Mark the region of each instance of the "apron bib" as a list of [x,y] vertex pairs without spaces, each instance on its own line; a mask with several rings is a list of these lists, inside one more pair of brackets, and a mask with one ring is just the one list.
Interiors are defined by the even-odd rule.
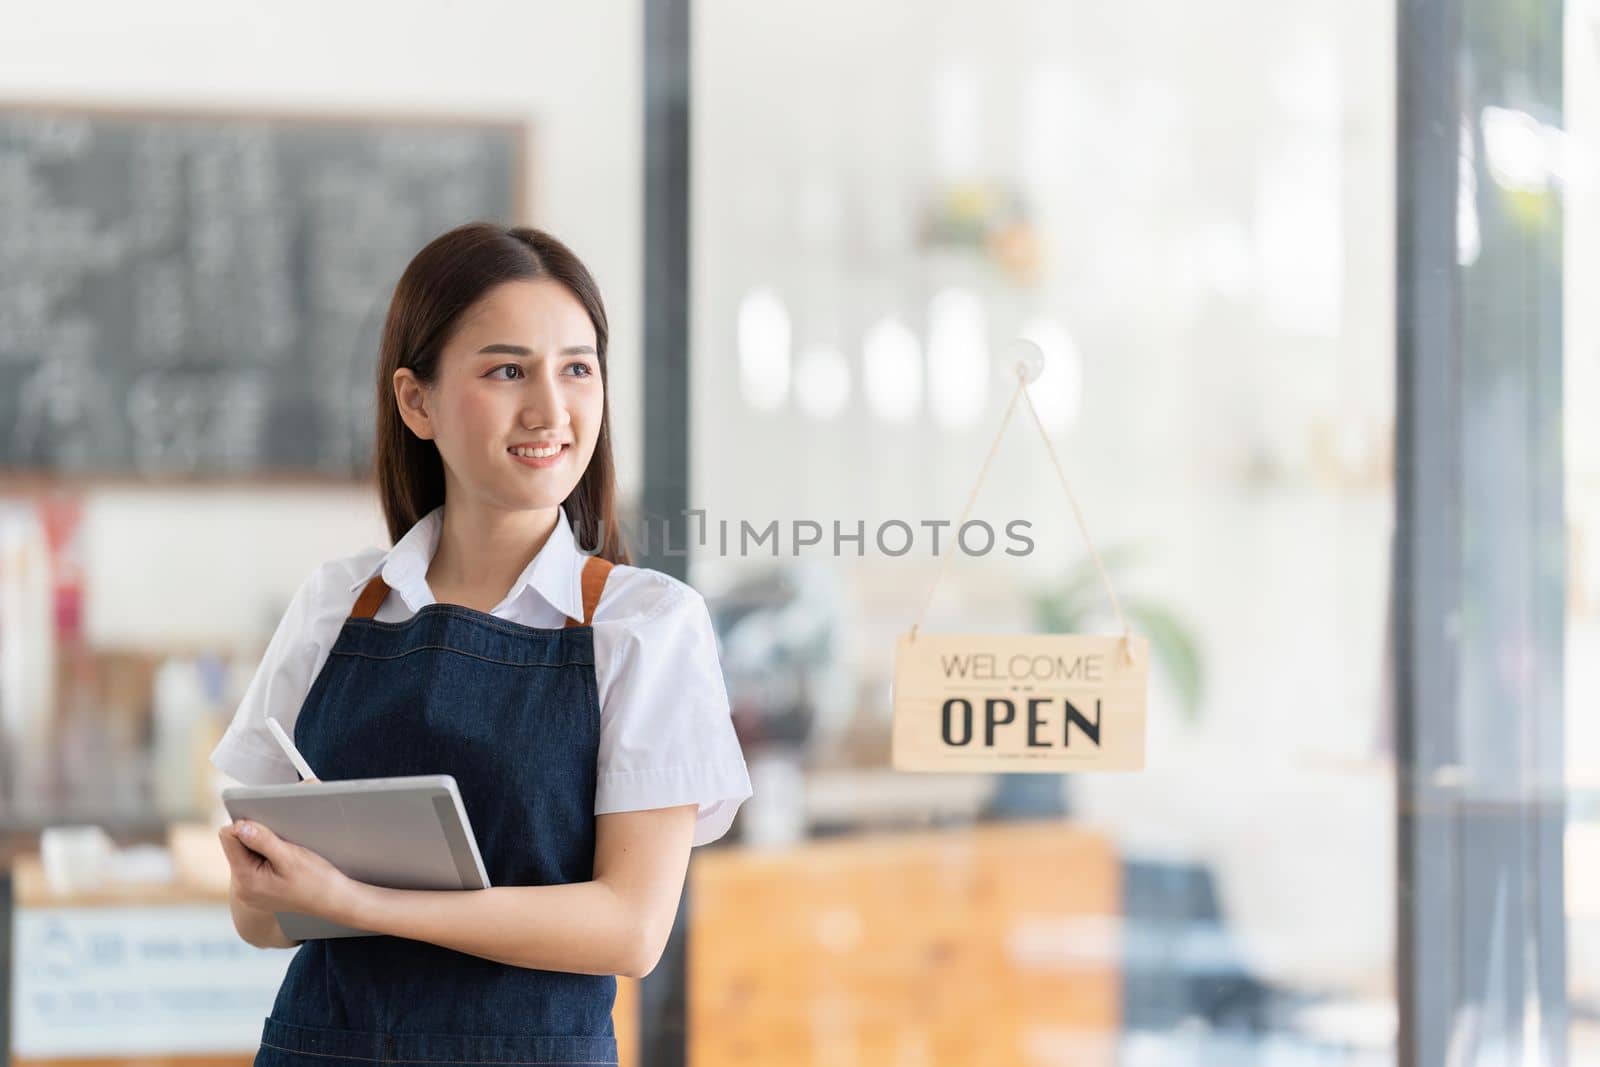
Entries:
[[[447,773],[454,776],[492,886],[560,885],[592,879],[600,715],[594,667],[592,617],[611,564],[590,556],[582,576],[584,617],[558,629],[526,626],[458,605],[430,603],[405,622],[381,623],[373,617],[390,590],[378,575],[364,588],[304,702],[294,727],[294,742],[325,780]],[[265,1024],[254,1067],[335,1067],[341,1060],[519,1064],[616,1064],[617,1051],[612,1022],[616,977],[536,970],[508,965],[412,939],[379,935],[305,941],[297,948]]]

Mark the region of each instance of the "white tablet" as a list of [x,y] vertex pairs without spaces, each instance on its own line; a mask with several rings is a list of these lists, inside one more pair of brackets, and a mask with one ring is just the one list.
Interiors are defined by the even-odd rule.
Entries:
[[[316,852],[352,879],[389,888],[446,890],[490,888],[490,883],[453,776],[442,774],[227,787],[222,792],[223,804],[232,819],[246,818],[261,823],[281,837]],[[294,940],[373,935],[373,931],[359,930],[302,913],[280,912],[276,916],[285,935]]]

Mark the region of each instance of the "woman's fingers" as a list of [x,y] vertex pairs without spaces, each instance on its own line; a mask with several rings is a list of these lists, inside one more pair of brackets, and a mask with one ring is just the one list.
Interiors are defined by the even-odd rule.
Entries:
[[230,824],[221,828],[218,834],[229,862],[234,891],[242,903],[252,907],[269,907],[269,903],[258,895],[270,884],[272,867],[268,857],[250,848],[237,833],[237,824]]
[[288,853],[292,846],[285,842],[263,824],[245,819],[237,828],[238,839],[245,845],[271,862],[280,863],[288,859]]
[[231,863],[236,859],[242,859],[248,851],[236,836],[233,825],[229,824],[222,827],[219,831],[219,837],[225,854]]
[[230,876],[236,892],[240,894],[242,899],[250,894],[253,886],[254,868],[261,860],[248,850],[236,837],[231,825],[222,828],[219,834],[225,856],[230,868]]

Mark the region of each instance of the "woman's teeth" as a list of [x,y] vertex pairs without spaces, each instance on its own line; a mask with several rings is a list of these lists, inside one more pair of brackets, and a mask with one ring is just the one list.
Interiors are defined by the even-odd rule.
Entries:
[[514,447],[508,450],[516,455],[532,458],[547,458],[555,455],[561,451],[563,445],[554,445],[542,448]]

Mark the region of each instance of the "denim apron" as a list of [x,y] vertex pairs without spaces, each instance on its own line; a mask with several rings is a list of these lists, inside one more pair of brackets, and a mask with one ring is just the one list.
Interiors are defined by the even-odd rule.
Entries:
[[[591,620],[611,563],[591,555],[582,576],[584,618],[560,628],[533,628],[456,604],[427,604],[406,622],[386,623],[372,618],[389,590],[379,575],[365,586],[306,698],[294,727],[294,742],[323,780],[446,773],[454,776],[492,886],[532,886],[586,881],[593,877],[599,715]],[[617,1051],[612,1022],[616,977],[537,970],[509,965],[412,939],[374,935],[303,941],[294,955],[264,1027],[254,1067],[334,1067],[341,1063],[616,1064]]]

